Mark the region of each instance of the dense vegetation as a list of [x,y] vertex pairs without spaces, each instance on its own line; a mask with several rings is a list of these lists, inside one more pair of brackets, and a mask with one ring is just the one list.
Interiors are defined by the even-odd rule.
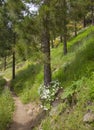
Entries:
[[[94,110],[93,101],[94,103],[94,52],[93,54],[94,46],[94,38],[93,40],[94,34],[94,28],[91,27],[89,28],[77,36],[82,39],[81,40],[80,42],[79,39],[77,37],[72,39],[69,43],[69,46],[70,44],[72,45],[70,49],[69,47],[70,52],[67,56],[63,57],[61,62],[61,58],[57,57],[56,60],[60,59],[60,63],[59,61],[58,64],[61,63],[58,69],[54,74],[55,77],[54,78],[59,80],[64,89],[63,88],[63,92],[60,95],[60,101],[55,105],[57,106],[52,107],[48,115],[45,120],[42,121],[41,125],[37,128],[34,130],[39,130],[40,128],[44,130],[49,130],[47,129],[54,130],[60,130],[64,129],[65,130],[69,130],[73,128],[73,130],[93,130],[94,126],[94,122],[90,123],[91,124],[85,123],[84,122],[84,116],[88,111],[93,112]],[[57,55],[60,51],[61,46],[58,50]],[[55,50],[51,53],[55,54]],[[57,66],[57,61],[55,65]],[[55,63],[54,59],[53,62]],[[72,49],[72,53],[71,50],[71,48]]]
[[[94,126],[94,118],[85,122],[84,120],[85,114],[91,114],[94,116],[94,76],[94,1],[86,0],[35,0],[21,0],[17,1],[9,0],[0,0],[0,60],[0,120],[0,130],[5,130],[8,126],[12,119],[14,108],[14,104],[12,96],[11,91],[15,92],[18,97],[20,98],[23,103],[27,103],[34,102],[40,105],[44,111],[46,109],[46,116],[36,128],[33,129],[38,130],[63,130],[93,130]],[[7,78],[11,80],[10,89],[5,87],[7,83],[4,78]],[[34,9],[32,12],[31,9],[32,5],[34,5]]]

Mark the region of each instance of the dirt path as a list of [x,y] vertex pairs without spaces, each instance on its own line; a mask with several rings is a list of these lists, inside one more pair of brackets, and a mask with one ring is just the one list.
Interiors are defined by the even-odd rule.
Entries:
[[[30,110],[26,109],[29,107],[27,106],[22,104],[18,97],[14,96],[16,97],[13,97],[15,102],[15,106],[16,108],[13,118],[13,122],[10,126],[9,130],[31,130],[31,123],[30,122],[32,119],[33,114],[32,113],[32,109],[29,108]],[[29,112],[31,109],[31,113],[29,113]]]
[[[39,105],[34,103],[26,104],[26,105],[22,103],[18,97],[12,92],[13,97],[15,104],[15,111],[13,116],[13,120],[8,129],[7,127],[7,130],[32,130],[33,127],[37,125],[36,124],[40,118],[41,116],[40,109]],[[4,77],[6,81],[5,89],[8,88],[10,88],[10,80]]]

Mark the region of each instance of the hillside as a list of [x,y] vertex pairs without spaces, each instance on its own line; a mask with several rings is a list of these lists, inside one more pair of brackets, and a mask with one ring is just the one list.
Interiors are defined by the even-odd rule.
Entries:
[[94,64],[94,0],[29,0],[1,0],[0,3],[0,130],[94,130]]
[[[50,98],[54,98],[54,99],[53,103],[44,101],[46,103],[44,103],[47,108],[48,109],[46,118],[42,121],[40,125],[33,130],[41,130],[39,129],[46,130],[93,130],[94,126],[94,94],[94,27],[92,26],[90,27],[85,29],[80,32],[79,32],[78,36],[72,38],[68,43],[68,54],[65,56],[63,56],[63,47],[62,42],[57,48],[53,48],[51,51],[52,67],[53,77],[53,81],[57,83],[58,81],[61,92],[60,90],[56,96]],[[13,80],[11,85],[15,92],[20,98],[23,103],[27,103],[34,102],[40,105],[41,105],[40,96],[38,90],[43,81],[43,66],[41,60],[38,64],[37,62],[26,61],[21,63],[19,62],[17,63],[17,67],[18,66],[15,80]],[[12,95],[8,92],[4,94],[8,93],[8,97],[5,96],[3,99],[6,100],[6,98],[11,102],[9,110],[10,111],[9,115],[9,119],[3,119],[5,120],[3,121],[8,123],[11,119],[11,114],[13,111],[14,105],[13,107],[13,102],[10,95]],[[9,61],[10,63],[7,69],[4,73],[4,76],[6,76],[12,77],[8,74],[10,73],[11,61]],[[83,121],[86,114],[91,114],[92,112],[93,117],[87,121]],[[3,110],[0,106],[0,111],[4,111]],[[3,122],[2,125],[1,129],[3,130]],[[2,98],[0,95],[0,99],[2,100]],[[0,119],[0,121],[2,116],[1,114]],[[7,106],[7,104],[4,105]],[[1,101],[0,104],[1,106]]]
[[[93,59],[93,35],[94,28],[92,27],[91,27],[81,31],[77,37],[72,38],[68,43],[68,48],[69,53],[65,56],[63,56],[62,48],[62,43],[56,48],[52,49],[51,54],[52,64],[53,80],[59,80],[59,81],[64,88],[71,84],[71,82],[82,78],[84,76],[90,76],[92,71],[93,71],[93,64],[94,66]],[[23,68],[21,67],[16,76],[16,78],[13,82],[14,89],[17,94],[19,95],[23,102],[27,102],[36,100],[39,98],[38,89],[43,80],[43,74],[42,70],[43,70],[42,62],[38,63],[34,63],[29,61],[26,62],[21,64],[24,64]]]
[[68,130],[93,130],[94,126],[94,77],[94,31],[94,27],[90,27],[82,32],[76,37],[73,38],[68,44],[69,50],[69,54],[68,52],[67,56],[62,56],[62,45],[61,45],[57,48],[52,50],[52,60],[53,76],[54,80],[58,79],[61,84],[63,88],[63,92],[59,93],[57,98],[56,99],[52,104],[51,109],[45,120],[43,120],[39,127],[38,126],[35,130],[43,129],[44,130],[63,130],[61,129]]

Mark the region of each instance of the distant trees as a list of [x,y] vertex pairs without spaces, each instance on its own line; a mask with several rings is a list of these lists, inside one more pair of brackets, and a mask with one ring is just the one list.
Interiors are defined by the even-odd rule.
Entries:
[[91,15],[92,21],[92,25],[94,25],[94,1],[92,0],[91,1]]
[[4,60],[4,70],[6,70],[6,66],[7,64],[6,59],[7,61],[7,56],[10,55],[11,51],[12,44],[11,43],[11,39],[12,33],[11,35],[12,32],[10,27],[9,24],[10,21],[9,20],[8,12],[7,11],[6,5],[3,0],[2,2],[1,0],[0,5],[0,58],[1,56]]

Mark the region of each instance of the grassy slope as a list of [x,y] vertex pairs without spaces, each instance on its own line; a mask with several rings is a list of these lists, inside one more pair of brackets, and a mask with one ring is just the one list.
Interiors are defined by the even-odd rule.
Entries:
[[57,107],[52,109],[50,113],[51,114],[47,116],[45,120],[43,120],[40,126],[34,129],[37,130],[41,129],[46,130],[72,130],[93,130],[94,126],[94,123],[88,124],[88,125],[83,122],[83,118],[84,116],[87,112],[89,110],[93,112],[94,112],[94,103],[93,105],[94,99],[94,27],[90,27],[79,34],[77,37],[72,39],[68,44],[69,52],[66,56],[62,56],[62,47],[60,46],[52,51],[52,66],[53,70],[56,70],[53,73],[53,77],[54,79],[58,79],[61,83],[61,84],[64,88],[64,92],[61,94],[61,98],[63,102],[64,103],[59,103]]
[[1,76],[0,78],[0,130],[5,130],[9,122],[10,123],[11,122],[12,114],[13,114],[14,106],[13,100],[10,93],[7,89],[5,91],[4,89],[5,81]]
[[[83,75],[84,75],[85,71],[83,71],[83,67],[85,70],[85,66],[86,64],[86,69],[88,69],[87,66],[87,63],[80,66],[80,67],[83,66],[81,70],[81,68],[79,68],[79,64],[77,63],[84,59],[78,54],[81,53],[81,51],[77,51],[83,49],[83,46],[80,45],[88,41],[88,43],[93,34],[91,35],[92,30],[94,30],[94,28],[90,27],[91,28],[86,29],[81,32],[80,33],[75,39],[75,37],[68,43],[69,53],[65,56],[63,56],[63,51],[62,53],[63,48],[62,44],[57,48],[52,49],[52,54],[51,52],[52,58],[52,63],[53,79],[57,80],[58,79],[62,84],[62,86],[68,86],[66,85],[71,83],[71,82],[79,77],[79,73]],[[43,73],[42,62],[41,64],[35,63],[37,64],[27,62],[22,64],[24,64],[24,67],[17,73],[16,78],[13,82],[14,89],[24,103],[27,103],[31,101],[39,100],[39,98],[38,89],[43,80]],[[93,63],[92,62],[89,64],[88,62],[88,66],[89,65],[92,64],[92,68],[93,67]],[[86,48],[85,46],[84,48]],[[83,55],[82,53],[81,55]],[[76,74],[75,72],[76,70]],[[70,69],[67,69],[68,68]],[[82,52],[83,53],[83,51]]]
[[[65,108],[70,109],[74,110],[69,105],[71,101],[67,101],[69,103],[59,104],[58,109],[59,112],[55,115],[51,115],[54,117],[49,117],[49,116],[43,121],[41,125],[43,128],[43,130],[49,130],[47,129],[54,130],[62,130],[62,128],[65,130],[69,130],[73,127],[75,128],[72,130],[82,130],[86,129],[84,125],[82,124],[81,124],[82,118],[83,115],[87,108],[83,110],[83,105],[81,104],[84,104],[86,100],[93,99],[93,93],[91,98],[89,94],[90,93],[92,93],[92,89],[90,89],[89,85],[93,86],[93,78],[88,78],[90,77],[94,77],[92,73],[94,70],[94,52],[93,54],[94,48],[94,38],[93,40],[94,34],[94,27],[90,27],[90,28],[83,30],[78,36],[71,39],[72,40],[68,42],[68,49],[69,53],[65,56],[63,56],[63,51],[62,53],[63,48],[62,44],[57,48],[52,49],[51,58],[52,56],[52,63],[53,79],[56,80],[58,79],[61,83],[62,86],[64,87],[65,91],[62,95],[62,99],[67,98],[67,100],[71,94],[72,95],[74,91],[77,88],[79,88],[79,93],[77,94],[78,106],[76,106],[74,111],[73,111],[68,115],[67,116],[66,112],[62,113],[60,117],[58,113],[62,111],[62,109],[66,110],[67,109]],[[23,67],[17,72],[16,79],[12,82],[12,86],[14,86],[14,89],[24,103],[27,103],[31,101],[39,101],[39,98],[38,89],[43,80],[43,73],[42,62],[41,64],[37,63],[36,64],[28,62],[24,62],[24,67]],[[79,124],[74,122],[74,120],[78,120],[78,121],[81,125],[81,127],[82,128],[77,128]],[[6,71],[6,75],[7,75],[11,72],[10,71]],[[83,86],[87,86],[87,89]],[[74,117],[72,119],[72,117],[74,113]],[[72,100],[72,96],[71,96],[71,100]],[[59,127],[58,123],[60,123]],[[85,95],[85,97],[82,96]],[[77,87],[72,87],[75,86]],[[81,113],[80,115],[78,114]],[[70,124],[69,126],[67,125]]]
[[67,84],[69,83],[73,80],[75,80],[79,78],[85,74],[87,74],[86,72],[89,67],[88,68],[89,64],[91,66],[90,70],[87,71],[92,71],[93,67],[93,39],[94,31],[94,27],[91,27],[81,33],[75,38],[75,36],[69,43],[68,41],[68,46],[69,50],[68,48],[69,53],[66,56],[62,56],[62,50],[61,46],[52,52],[52,67],[58,71],[54,72],[53,77],[54,79],[58,79],[62,84],[63,86],[67,86],[63,84]]

